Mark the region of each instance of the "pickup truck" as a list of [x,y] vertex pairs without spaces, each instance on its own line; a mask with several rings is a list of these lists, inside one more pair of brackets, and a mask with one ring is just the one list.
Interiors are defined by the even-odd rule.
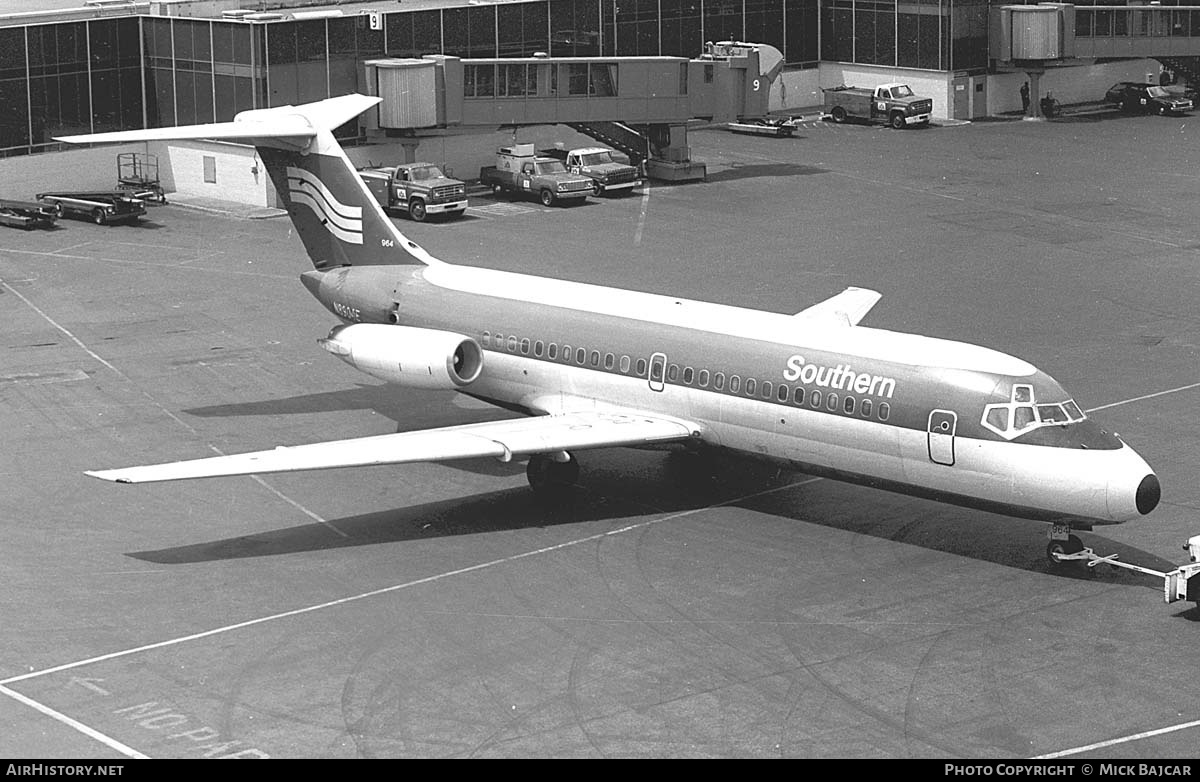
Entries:
[[391,209],[402,211],[415,221],[422,222],[430,215],[442,214],[453,217],[462,217],[468,205],[465,183],[445,176],[437,165],[430,163],[410,163],[391,167],[375,167],[359,169],[359,175],[375,198],[386,210]]
[[831,116],[834,122],[841,123],[852,117],[874,122],[883,122],[898,130],[910,125],[929,124],[933,100],[916,96],[907,85],[898,83],[883,84],[873,89],[841,86],[823,89],[825,113]]
[[567,150],[556,147],[540,151],[542,155],[563,160],[568,171],[586,176],[592,180],[594,195],[599,196],[604,193],[630,190],[642,185],[637,168],[614,160],[613,150],[601,147],[590,147]]
[[551,157],[536,155],[533,144],[516,144],[511,147],[498,147],[495,166],[482,167],[480,174],[480,183],[491,187],[494,193],[511,192],[536,195],[544,206],[550,206],[560,201],[573,200],[581,201],[594,191],[593,180],[585,176],[569,173],[563,161]]
[[136,222],[147,211],[145,201],[131,196],[126,191],[112,191],[110,192],[64,192],[42,193],[36,196],[38,201],[51,208],[57,217],[71,217],[77,219],[88,219],[99,225],[121,222]]

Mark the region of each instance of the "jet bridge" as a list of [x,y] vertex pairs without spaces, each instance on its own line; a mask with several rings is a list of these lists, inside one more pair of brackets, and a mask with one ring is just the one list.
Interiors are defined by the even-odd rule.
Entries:
[[739,42],[707,44],[705,53],[698,58],[666,57],[548,57],[463,59],[436,54],[417,59],[378,59],[365,62],[363,90],[384,100],[367,118],[368,128],[394,135],[414,135],[420,129],[477,126],[482,127],[565,124],[627,154],[635,165],[644,164],[648,177],[671,180],[703,179],[705,164],[692,161],[687,141],[687,121],[698,119],[721,123],[761,118],[767,114],[770,87],[783,68],[782,54],[773,46]]

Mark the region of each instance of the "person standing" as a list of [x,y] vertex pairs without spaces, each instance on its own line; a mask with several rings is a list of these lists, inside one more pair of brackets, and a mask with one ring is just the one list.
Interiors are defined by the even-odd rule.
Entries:
[[1020,94],[1022,102],[1022,108],[1023,114],[1028,115],[1028,112],[1030,104],[1030,89],[1027,81],[1022,84],[1020,90]]

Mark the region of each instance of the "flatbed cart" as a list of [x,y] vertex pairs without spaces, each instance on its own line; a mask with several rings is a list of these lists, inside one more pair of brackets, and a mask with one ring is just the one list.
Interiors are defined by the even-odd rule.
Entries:
[[118,153],[118,189],[129,193],[134,197],[163,204],[167,203],[165,192],[160,181],[157,155],[132,152]]
[[738,133],[776,137],[792,137],[796,127],[793,118],[784,118],[760,119],[743,122],[727,123],[727,128],[732,131]]
[[0,225],[4,225],[29,230],[40,227],[49,227],[57,220],[57,214],[49,206],[40,203],[0,199]]
[[57,217],[71,217],[77,219],[90,220],[98,225],[103,225],[120,222],[135,222],[146,213],[145,200],[131,196],[126,191],[107,191],[103,192],[63,192],[41,193],[37,195],[38,201],[52,209]]
[[1047,550],[1048,556],[1052,562],[1058,564],[1070,562],[1085,563],[1087,568],[1093,568],[1101,564],[1107,564],[1115,568],[1121,568],[1164,579],[1164,600],[1167,604],[1183,600],[1200,604],[1200,535],[1191,537],[1182,547],[1188,552],[1192,563],[1183,565],[1170,572],[1163,572],[1119,561],[1117,554],[1100,557],[1090,547],[1082,547],[1081,543],[1067,547],[1080,549],[1069,554],[1053,540]]

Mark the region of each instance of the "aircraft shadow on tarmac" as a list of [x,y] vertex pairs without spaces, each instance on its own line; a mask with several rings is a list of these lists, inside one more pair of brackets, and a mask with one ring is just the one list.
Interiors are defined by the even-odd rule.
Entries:
[[[614,449],[581,453],[582,476],[579,484],[565,500],[545,501],[523,487],[329,520],[345,537],[318,523],[152,551],[129,552],[130,557],[158,564],[188,564],[431,539],[607,520],[636,523],[684,512],[722,506],[881,539],[1033,572],[1120,585],[1161,589],[1156,579],[1102,565],[1091,569],[1081,564],[1051,565],[1044,555],[1046,525],[828,480],[806,482],[806,475],[716,454]],[[1172,571],[1177,565],[1141,550],[1105,539],[1102,529],[1079,535],[1102,556],[1118,554],[1122,560],[1162,571]],[[450,463],[444,466],[485,474],[513,474],[523,466],[479,460]],[[743,523],[754,524],[753,514]]]
[[748,164],[733,161],[729,168],[708,174],[705,179],[706,183],[722,182],[749,178],[805,176],[830,173],[826,169],[798,164],[777,162]]

